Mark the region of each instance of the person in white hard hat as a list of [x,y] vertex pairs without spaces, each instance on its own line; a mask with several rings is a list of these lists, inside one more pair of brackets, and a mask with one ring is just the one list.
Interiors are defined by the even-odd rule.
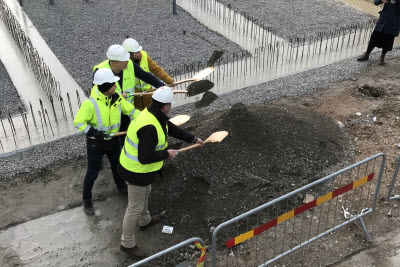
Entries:
[[138,114],[132,104],[128,103],[120,94],[115,93],[117,85],[116,84],[120,79],[109,69],[104,68],[97,71],[94,76],[94,85],[92,89],[90,98],[84,101],[76,115],[74,121],[74,126],[86,135],[87,145],[87,155],[88,165],[86,174],[83,185],[83,198],[84,210],[87,215],[94,215],[94,210],[92,200],[92,189],[99,172],[101,161],[104,154],[106,154],[110,162],[112,174],[117,187],[120,192],[127,192],[127,186],[124,180],[118,175],[117,171],[118,161],[121,149],[118,138],[111,138],[110,134],[118,132],[120,127],[121,113],[127,115],[132,121]]
[[[124,41],[122,45],[126,51],[130,53],[130,59],[134,62],[138,64],[143,70],[149,73],[150,72],[155,76],[161,80],[169,87],[174,87],[175,83],[173,79],[157,64],[139,44],[135,39],[129,38]],[[142,110],[150,105],[151,101],[151,95],[146,95],[135,98],[134,103],[135,107]],[[137,80],[136,83],[135,92],[144,92],[148,91],[152,86],[146,82],[142,80]]]
[[168,137],[170,136],[191,143],[195,143],[203,145],[203,141],[199,138],[170,122],[168,115],[174,102],[174,95],[171,88],[165,86],[156,90],[152,97],[152,102],[150,106],[142,111],[129,127],[126,139],[120,157],[120,163],[118,167],[118,173],[128,184],[128,205],[123,222],[121,244],[120,249],[138,259],[146,257],[146,253],[137,246],[134,233],[137,222],[139,220],[140,230],[144,230],[160,221],[160,216],[151,216],[148,210],[148,199],[151,189],[151,185],[155,180],[157,174],[162,175],[161,171],[164,161],[169,158],[175,158],[178,154],[180,150],[168,149]]
[[[128,52],[120,45],[111,45],[107,51],[107,57],[108,59],[94,66],[93,70],[94,75],[98,69],[106,68],[112,70],[114,74],[120,78],[116,85],[117,85],[116,90],[117,93],[121,93],[126,99],[130,103],[134,106],[134,92],[137,78],[138,79],[142,80],[156,88],[163,86],[165,85],[151,74],[147,72],[140,68],[140,66],[130,60],[130,56]],[[130,121],[126,116],[122,116],[122,120],[121,131],[126,131],[129,125]],[[121,136],[121,142],[123,143],[124,136]],[[137,114],[141,111],[137,110]]]

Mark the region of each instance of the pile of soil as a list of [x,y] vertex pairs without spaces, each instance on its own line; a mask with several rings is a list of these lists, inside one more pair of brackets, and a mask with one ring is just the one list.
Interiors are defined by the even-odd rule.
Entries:
[[[165,162],[163,179],[153,184],[153,189],[149,204],[151,213],[166,211],[164,223],[175,227],[175,231],[187,237],[199,236],[203,238],[210,237],[210,228],[273,199],[322,177],[326,172],[339,164],[350,155],[351,143],[346,134],[329,118],[306,110],[271,105],[246,107],[242,104],[235,104],[231,109],[196,118],[184,125],[187,130],[204,139],[214,132],[224,130],[230,133],[221,143],[207,144],[203,147],[184,152],[175,159]],[[171,146],[176,148],[187,145],[179,142],[175,143],[170,140]]]

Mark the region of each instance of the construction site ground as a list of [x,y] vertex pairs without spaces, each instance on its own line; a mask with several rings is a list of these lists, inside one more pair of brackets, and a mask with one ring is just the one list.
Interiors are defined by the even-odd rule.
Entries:
[[[387,169],[383,178],[380,200],[374,213],[364,219],[375,243],[368,243],[359,227],[353,224],[337,231],[277,262],[275,266],[395,266],[400,264],[398,253],[400,215],[397,201],[385,201],[387,186],[392,176],[399,151],[400,105],[400,62],[396,58],[388,61],[384,67],[374,63],[351,78],[331,84],[329,88],[299,97],[285,97],[257,106],[234,105],[231,109],[224,110],[201,116],[194,116],[185,128],[204,138],[218,128],[229,130],[231,134],[220,144],[215,144],[181,155],[166,165],[164,178],[155,183],[150,201],[150,210],[154,213],[166,211],[164,223],[175,227],[173,235],[160,234],[163,223],[138,234],[137,241],[146,251],[154,253],[195,235],[210,240],[209,228],[217,225],[223,221],[350,164],[380,152],[386,153],[388,160]],[[30,266],[68,264],[72,266],[126,266],[134,261],[119,250],[122,221],[126,206],[127,197],[118,194],[112,180],[109,165],[106,161],[94,188],[96,216],[87,218],[80,207],[82,184],[86,169],[86,157],[79,156],[39,169],[17,175],[11,180],[0,180],[0,227],[1,233],[0,266]],[[324,138],[331,141],[322,149],[316,144]],[[172,142],[172,146],[179,147],[185,144]],[[275,158],[273,166],[267,164]],[[285,190],[277,192],[283,185]],[[284,148],[272,151],[274,147]]]

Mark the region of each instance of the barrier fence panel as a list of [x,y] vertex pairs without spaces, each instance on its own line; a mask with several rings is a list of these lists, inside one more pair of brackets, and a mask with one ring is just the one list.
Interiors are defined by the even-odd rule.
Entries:
[[366,228],[362,217],[374,211],[379,194],[380,185],[386,161],[386,154],[380,153],[316,181],[221,224],[213,231],[212,240],[213,266],[266,266],[310,243],[344,226],[357,220],[359,221],[368,241],[373,242]]
[[389,186],[389,189],[388,194],[386,199],[389,200],[393,200],[400,199],[400,195],[391,195],[393,194],[393,190],[395,190],[398,186],[396,182],[397,180],[397,176],[399,171],[400,165],[400,156],[399,156],[396,161],[397,162],[395,170],[393,175],[392,180]]
[[151,256],[133,264],[128,267],[144,266],[153,267],[157,266],[170,267],[188,267],[193,266],[202,267],[206,267],[205,258],[206,249],[204,241],[201,238],[195,237],[186,240],[174,246],[168,248]]

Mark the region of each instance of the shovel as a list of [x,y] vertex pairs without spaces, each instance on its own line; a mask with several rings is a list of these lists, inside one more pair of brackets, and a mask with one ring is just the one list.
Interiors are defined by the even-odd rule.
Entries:
[[[179,126],[187,122],[190,118],[190,116],[188,115],[177,115],[170,119],[169,121],[178,126]],[[127,131],[121,131],[123,132],[119,132],[109,135],[112,137],[124,135],[128,134],[127,133]]]
[[[154,91],[150,92],[136,93],[134,93],[134,96],[151,95],[155,94],[154,93]],[[186,93],[187,95],[188,91],[186,90],[173,90],[174,95],[175,94],[180,93]]]
[[176,85],[187,82],[198,81],[204,78],[214,71],[214,67],[210,67],[201,71],[191,78],[183,80],[174,83],[176,84]]
[[[228,134],[228,132],[226,131],[221,131],[211,134],[204,142],[204,144],[209,143],[221,142]],[[201,146],[200,144],[195,144],[181,149],[180,148],[179,153],[182,152]]]

